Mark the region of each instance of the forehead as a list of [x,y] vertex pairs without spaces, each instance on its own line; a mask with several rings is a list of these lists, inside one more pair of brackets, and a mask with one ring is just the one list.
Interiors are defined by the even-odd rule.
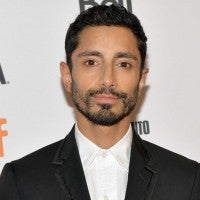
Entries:
[[[93,36],[97,39],[100,37],[103,37],[100,39],[105,39],[104,36],[109,36],[113,37],[113,39],[119,38],[122,39],[121,36],[127,36],[128,38],[128,39],[132,40],[132,39],[136,40],[136,37],[134,33],[129,28],[121,26],[114,26],[100,25],[98,26],[88,26],[83,29],[79,34],[79,40],[84,40],[82,39],[88,38],[88,35]],[[91,39],[93,39],[92,37]]]
[[137,42],[137,39],[133,32],[128,28],[120,26],[88,26],[80,32],[78,40],[78,45],[76,50],[75,51],[86,49],[91,50],[89,49],[101,51],[99,50],[106,51],[133,51],[139,53]]

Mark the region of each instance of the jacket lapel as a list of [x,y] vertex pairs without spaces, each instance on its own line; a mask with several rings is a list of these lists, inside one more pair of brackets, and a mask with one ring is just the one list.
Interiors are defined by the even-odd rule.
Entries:
[[[58,150],[54,159],[53,164],[55,167],[56,177],[67,199],[72,200],[90,200],[89,192],[87,186],[79,154],[77,145],[75,139],[74,130],[74,126],[71,131],[63,141]],[[144,146],[143,142],[139,136],[135,132],[133,127],[133,138],[130,161],[129,170],[127,189],[126,191],[125,200],[151,200],[153,192],[157,179],[157,173],[150,156],[148,152]]]
[[133,131],[133,138],[131,154],[129,169],[128,181],[126,193],[125,200],[134,200],[132,199],[141,200],[150,200],[152,196],[154,187],[157,179],[157,173],[154,166],[152,165],[150,156],[143,144],[143,142],[139,136],[135,133],[134,128]]
[[79,154],[77,145],[75,139],[74,130],[74,126],[71,131],[63,141],[54,159],[53,164],[55,165],[56,173],[56,177],[67,198],[67,199],[72,200],[90,200],[89,192],[87,186]]

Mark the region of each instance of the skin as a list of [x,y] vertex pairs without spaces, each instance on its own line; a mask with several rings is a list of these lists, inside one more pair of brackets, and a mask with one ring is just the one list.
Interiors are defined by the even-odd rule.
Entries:
[[[72,54],[72,70],[70,70],[66,63],[61,62],[60,67],[62,79],[65,89],[72,94],[73,88],[78,89],[79,93],[84,96],[89,89],[98,90],[101,88],[111,88],[115,91],[120,93],[121,92],[125,93],[129,97],[140,95],[145,83],[145,78],[149,70],[145,67],[140,76],[141,57],[137,45],[137,41],[135,35],[128,28],[112,26],[96,26],[94,27],[87,27],[80,33],[79,40],[79,44]],[[75,107],[75,114],[78,127],[83,134],[90,140],[98,146],[102,148],[107,149],[115,144],[124,136],[128,129],[132,118],[131,113],[115,124],[110,126],[102,125],[98,125],[90,121]],[[90,102],[90,112],[96,113],[103,108],[100,106],[104,104],[109,105],[109,110],[116,114],[122,112],[122,99],[115,96],[116,95],[104,93],[91,97]],[[86,106],[82,101],[81,106],[85,109]]]

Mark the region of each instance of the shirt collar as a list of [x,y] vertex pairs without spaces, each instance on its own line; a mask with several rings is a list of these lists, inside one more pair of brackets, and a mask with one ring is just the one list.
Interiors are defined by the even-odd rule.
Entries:
[[94,160],[99,152],[105,151],[103,152],[109,151],[114,157],[118,163],[124,170],[128,172],[130,157],[131,151],[132,135],[132,131],[131,124],[126,134],[122,137],[120,141],[119,141],[114,145],[108,149],[102,149],[95,144],[83,135],[78,128],[77,124],[75,127],[75,136],[82,164],[84,169],[87,169]]
[[125,169],[128,173],[130,157],[131,152],[132,136],[132,129],[131,125],[130,125],[128,130],[126,134],[122,137],[120,141],[119,141],[109,149],[121,167]]

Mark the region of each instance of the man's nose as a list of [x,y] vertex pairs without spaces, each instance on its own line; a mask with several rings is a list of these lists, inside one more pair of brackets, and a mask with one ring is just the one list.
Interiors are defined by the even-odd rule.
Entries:
[[115,87],[117,86],[116,73],[114,69],[112,68],[114,67],[109,66],[105,66],[102,71],[101,76],[100,85],[106,87]]

